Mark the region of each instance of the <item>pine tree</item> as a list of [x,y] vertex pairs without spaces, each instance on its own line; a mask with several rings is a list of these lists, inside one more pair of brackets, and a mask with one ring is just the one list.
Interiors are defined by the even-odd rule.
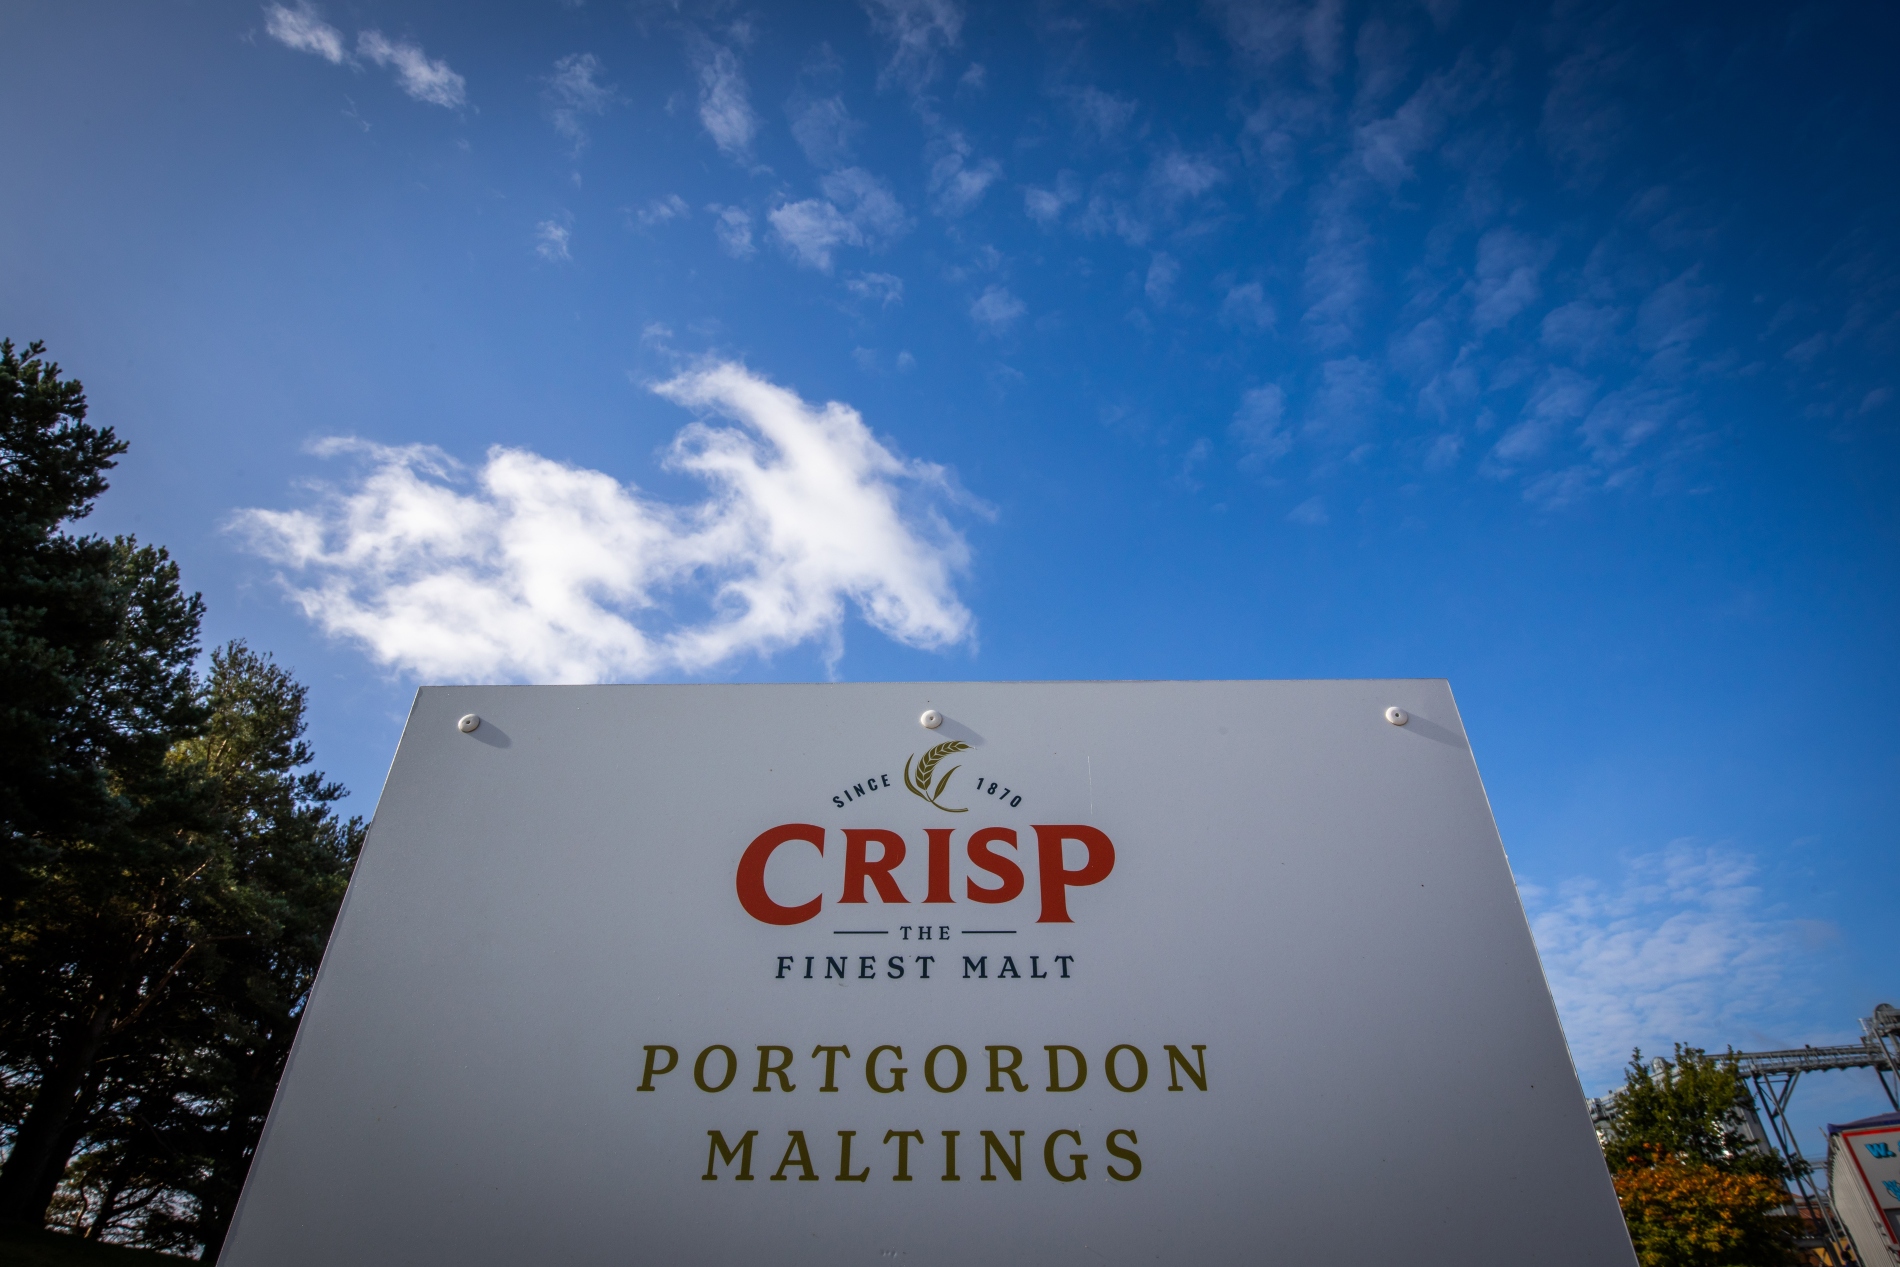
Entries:
[[0,1140],[9,1146],[0,1174],[0,1224],[42,1227],[57,1195],[59,1220],[92,1235],[217,1254],[363,835],[361,823],[334,815],[343,790],[309,769],[304,690],[284,668],[237,642],[213,652],[205,678],[194,673],[203,608],[163,549],[65,531],[90,511],[123,444],[108,430],[86,424],[84,392],[33,346],[0,342]]
[[25,798],[39,813],[13,823],[10,893],[0,932],[0,1068],[12,1100],[23,1105],[0,1178],[0,1224],[39,1225],[80,1136],[108,1056],[129,1042],[201,941],[196,903],[216,862],[204,839],[213,807],[197,775],[166,760],[171,745],[201,724],[203,711],[191,670],[203,605],[180,588],[177,568],[161,549],[118,538],[105,551],[104,603],[113,620],[103,639],[72,649],[49,642],[48,662],[64,664],[70,690],[63,723],[41,749],[56,766],[36,783],[31,771],[17,778],[31,793],[53,788],[52,796]]
[[97,1111],[55,1210],[55,1220],[94,1238],[105,1234],[157,1248],[196,1250],[214,1258],[232,1215],[362,836],[361,820],[339,821],[331,807],[344,791],[307,768],[314,756],[304,739],[306,690],[269,658],[235,642],[213,653],[205,692],[210,718],[203,734],[174,746],[170,760],[207,780],[217,808],[218,884],[201,898],[210,934],[189,971],[174,982],[153,1038],[109,1073],[100,1089]]

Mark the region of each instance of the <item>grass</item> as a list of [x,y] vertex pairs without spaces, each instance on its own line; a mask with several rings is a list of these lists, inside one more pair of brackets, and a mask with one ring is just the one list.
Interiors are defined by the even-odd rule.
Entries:
[[88,1241],[56,1232],[0,1230],[0,1267],[158,1267],[178,1267],[189,1260],[149,1250],[134,1249]]

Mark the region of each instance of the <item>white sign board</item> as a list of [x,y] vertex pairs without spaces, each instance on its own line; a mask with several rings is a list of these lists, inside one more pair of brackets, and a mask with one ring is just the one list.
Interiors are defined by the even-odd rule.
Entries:
[[416,700],[224,1253],[234,1267],[316,1264],[1073,1264],[1182,1262],[1631,1264],[1634,1260],[1470,750],[1445,682],[1404,681],[425,688]]

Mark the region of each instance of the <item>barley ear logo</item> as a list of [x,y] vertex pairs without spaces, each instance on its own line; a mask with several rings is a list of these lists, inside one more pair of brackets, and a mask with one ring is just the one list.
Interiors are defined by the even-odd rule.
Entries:
[[[970,748],[966,742],[953,740],[935,746],[927,750],[920,759],[914,756],[906,759],[904,775],[905,786],[911,792],[945,812],[967,812],[967,808],[943,807],[938,800],[958,766],[952,766],[937,779],[933,791],[932,782],[936,768],[943,758]],[[913,775],[912,766],[913,759],[917,764]]]

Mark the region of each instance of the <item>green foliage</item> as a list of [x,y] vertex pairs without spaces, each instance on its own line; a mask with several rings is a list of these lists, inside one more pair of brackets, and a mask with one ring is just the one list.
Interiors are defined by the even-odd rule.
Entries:
[[1733,1062],[1678,1043],[1674,1061],[1659,1061],[1656,1068],[1643,1063],[1639,1050],[1633,1054],[1625,1085],[1616,1097],[1614,1117],[1604,1143],[1605,1156],[1614,1172],[1630,1165],[1651,1165],[1656,1155],[1711,1167],[1721,1172],[1757,1174],[1776,1179],[1786,1178],[1785,1167],[1777,1156],[1757,1147],[1744,1117],[1754,1108],[1745,1083]]
[[305,731],[306,692],[288,672],[238,641],[213,652],[202,677],[195,670],[202,602],[182,590],[177,567],[160,548],[62,534],[60,525],[84,516],[123,444],[83,423],[84,395],[30,346],[24,358],[0,343],[0,350],[0,636],[0,992],[0,1139],[9,1149],[0,1173],[0,1225],[38,1229],[49,1219],[85,1234],[216,1256],[363,836],[361,823],[334,815],[343,790],[313,771]]
[[37,342],[20,354],[11,341],[0,341],[0,904],[16,900],[24,880],[21,868],[55,841],[99,826],[119,809],[104,782],[104,764],[136,739],[162,733],[176,720],[162,701],[156,711],[113,712],[123,693],[107,691],[100,679],[112,673],[112,651],[127,600],[125,561],[111,543],[95,536],[77,537],[59,532],[63,524],[85,517],[106,485],[104,474],[125,447],[110,431],[85,424],[86,403],[80,383],[62,379]]
[[1614,1116],[1604,1136],[1604,1152],[1641,1267],[1768,1267],[1793,1261],[1794,1220],[1780,1212],[1788,1205],[1787,1168],[1776,1155],[1758,1146],[1746,1123],[1754,1106],[1735,1062],[1677,1044],[1674,1060],[1644,1065],[1640,1051],[1633,1053],[1624,1087],[1614,1097]]

